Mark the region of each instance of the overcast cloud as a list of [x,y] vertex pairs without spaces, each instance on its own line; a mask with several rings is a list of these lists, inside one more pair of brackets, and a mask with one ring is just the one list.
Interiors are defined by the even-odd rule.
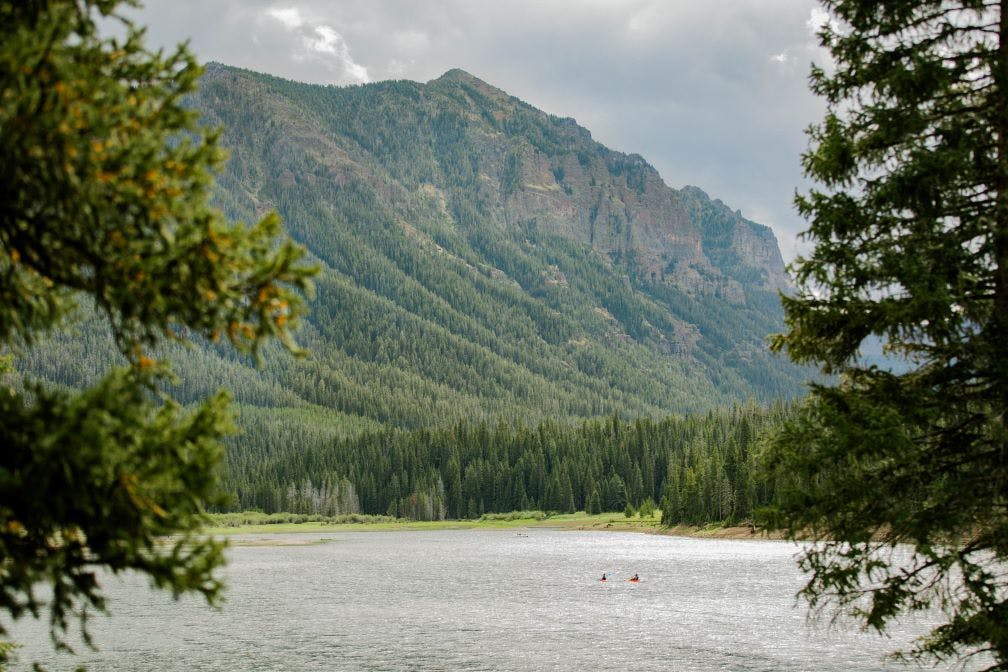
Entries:
[[795,190],[808,188],[801,174],[800,155],[807,145],[803,129],[823,116],[823,105],[806,90],[810,62],[826,63],[826,55],[816,46],[815,29],[829,18],[814,0],[514,0],[505,3],[468,0],[346,0],[339,2],[315,0],[150,0],[136,16],[147,25],[150,44],[168,47],[186,39],[202,61],[214,60],[302,81],[335,84],[356,84],[393,78],[427,81],[457,66],[552,114],[573,117],[601,142],[616,150],[638,153],[655,166],[670,186],[696,185],[753,220],[773,226],[787,260],[801,248],[795,237],[805,226],[791,206]]

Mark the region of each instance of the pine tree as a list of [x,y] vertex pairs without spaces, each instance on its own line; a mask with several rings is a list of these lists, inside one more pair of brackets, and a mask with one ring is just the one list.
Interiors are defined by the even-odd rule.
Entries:
[[[0,383],[0,607],[13,618],[49,609],[54,641],[63,640],[70,616],[106,606],[96,572],[134,570],[146,574],[154,585],[173,593],[196,592],[215,602],[222,588],[215,571],[223,562],[222,545],[199,535],[205,508],[219,501],[216,473],[222,451],[217,440],[234,428],[223,392],[188,411],[157,390],[170,375],[167,364],[150,357],[151,348],[166,340],[227,339],[244,352],[256,352],[267,337],[276,336],[293,350],[289,329],[302,310],[296,287],[305,287],[311,271],[299,264],[300,248],[276,238],[281,226],[274,214],[250,228],[229,223],[207,203],[210,174],[222,161],[215,134],[200,129],[181,99],[193,89],[201,70],[184,48],[167,57],[144,50],[141,30],[116,14],[115,0],[24,2],[4,0],[0,2],[0,280],[0,347],[30,344],[72,320],[75,304],[94,307],[107,320],[126,367],[112,370],[94,386],[77,394],[45,388],[8,374]],[[122,22],[125,38],[101,39],[97,21]],[[38,588],[41,583],[52,589],[46,606]]]
[[[814,607],[835,606],[881,631],[900,614],[935,607],[948,618],[907,655],[943,659],[986,649],[996,662],[994,669],[1008,669],[1008,597],[1002,568],[1008,556],[1008,136],[1008,15],[1000,3],[965,0],[828,0],[833,17],[819,35],[835,60],[836,70],[813,68],[812,89],[827,100],[829,111],[823,122],[810,130],[811,148],[804,157],[805,172],[824,186],[796,199],[798,208],[809,221],[813,252],[794,263],[800,293],[783,299],[788,331],[773,343],[800,363],[818,363],[837,383],[814,386],[805,409],[777,438],[768,456],[781,500],[769,523],[794,535],[811,535],[825,542],[808,548],[800,564],[811,574],[803,593]],[[858,358],[859,349],[869,336],[880,338],[899,365],[887,368],[869,367]],[[898,544],[909,544],[910,558],[884,553]]]
[[586,512],[589,514],[597,514],[602,512],[602,506],[599,493],[597,486],[593,486],[587,501],[586,508]]

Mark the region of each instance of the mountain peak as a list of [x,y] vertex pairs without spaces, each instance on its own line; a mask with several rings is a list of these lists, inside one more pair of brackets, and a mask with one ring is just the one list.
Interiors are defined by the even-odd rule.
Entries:
[[464,70],[457,68],[453,68],[428,84],[434,84],[452,86],[459,86],[473,90],[492,101],[502,103],[511,98],[509,94]]
[[470,73],[460,68],[452,68],[440,76],[436,81],[451,81],[482,85],[488,85],[484,81],[476,77]]

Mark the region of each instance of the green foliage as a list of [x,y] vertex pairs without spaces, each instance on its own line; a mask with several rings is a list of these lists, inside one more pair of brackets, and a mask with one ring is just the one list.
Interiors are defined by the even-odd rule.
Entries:
[[[37,617],[44,603],[34,590],[39,583],[52,586],[50,605],[54,629],[67,630],[67,616],[79,599],[102,611],[105,605],[94,571],[98,563],[115,572],[133,568],[148,575],[156,586],[178,593],[195,590],[213,601],[222,587],[211,571],[223,562],[220,545],[198,535],[204,507],[224,502],[216,487],[216,467],[223,451],[216,440],[233,430],[226,408],[227,396],[219,395],[191,413],[182,413],[176,404],[153,405],[132,372],[118,369],[89,390],[74,395],[35,388],[30,402],[19,393],[0,394],[5,450],[0,466],[3,581],[0,585],[0,606],[16,618],[27,611]],[[159,538],[174,535],[168,552],[160,545]]]
[[201,71],[185,50],[164,59],[143,52],[140,33],[131,28],[122,43],[98,39],[92,12],[111,13],[116,3],[78,4],[55,2],[39,13],[35,4],[7,3],[2,6],[4,90],[1,139],[4,158],[0,213],[5,254],[0,258],[5,310],[0,315],[0,339],[32,339],[35,330],[49,328],[68,308],[70,289],[88,293],[111,321],[117,343],[127,356],[138,358],[138,346],[155,342],[180,324],[211,338],[224,334],[241,347],[254,347],[267,335],[288,336],[284,325],[302,310],[297,296],[278,287],[278,281],[302,283],[307,270],[294,266],[301,253],[289,240],[273,251],[280,224],[275,216],[266,217],[251,229],[229,224],[207,206],[210,172],[222,159],[215,135],[198,136],[193,113],[182,106],[181,98],[193,89]]
[[521,510],[519,511],[514,511],[498,513],[486,513],[481,516],[479,520],[504,521],[527,520],[543,520],[547,518],[546,514],[542,511],[537,511]]
[[395,519],[387,516],[379,516],[356,514],[324,515],[320,514],[265,513],[257,511],[237,512],[207,514],[206,521],[208,525],[215,527],[235,527],[259,525],[276,525],[295,524],[315,522],[330,524],[370,524],[394,522]]
[[765,409],[750,407],[692,416],[624,421],[616,417],[573,424],[551,421],[532,427],[519,423],[460,423],[448,429],[388,430],[345,436],[301,433],[292,425],[286,433],[248,435],[231,441],[224,481],[233,509],[324,515],[333,483],[351,483],[361,513],[420,519],[459,519],[522,510],[599,513],[639,507],[651,516],[655,500],[663,501],[663,525],[750,520],[755,507],[768,504],[774,491],[753,469],[760,436],[775,429],[789,410],[779,405]]
[[[800,363],[817,363],[839,377],[836,386],[815,386],[806,406],[773,442],[767,458],[782,499],[770,513],[770,523],[792,535],[827,540],[808,548],[800,564],[811,574],[803,593],[816,608],[832,605],[880,631],[903,613],[938,608],[948,619],[906,655],[941,660],[987,651],[995,669],[1008,669],[1008,605],[1004,573],[1008,534],[1008,357],[1008,60],[1008,15],[998,3],[836,0],[827,3],[836,18],[820,35],[837,63],[835,72],[813,69],[811,86],[830,106],[825,120],[810,130],[812,146],[803,159],[807,173],[825,186],[797,199],[798,208],[809,219],[813,253],[795,264],[801,292],[783,299],[788,329],[774,344]],[[863,365],[858,352],[869,336],[879,337],[906,372]]]
[[[222,451],[218,439],[235,428],[223,393],[185,411],[156,389],[172,380],[168,367],[151,357],[160,342],[226,338],[242,352],[255,353],[271,335],[295,350],[289,331],[305,308],[296,288],[306,289],[311,270],[298,261],[303,252],[289,240],[277,240],[281,224],[274,213],[250,227],[231,224],[208,205],[211,173],[222,160],[216,134],[203,131],[181,100],[191,92],[201,71],[185,49],[167,56],[144,50],[141,30],[116,15],[118,1],[14,2],[0,1],[0,250],[0,343],[20,354],[22,346],[57,337],[77,302],[103,319],[108,340],[100,349],[120,354],[90,363],[92,376],[81,392],[33,384],[16,373],[0,382],[0,609],[14,618],[48,608],[54,642],[62,646],[70,617],[106,607],[96,572],[138,570],[175,596],[194,591],[215,602],[222,587],[214,572],[223,563],[222,545],[197,535],[206,507],[221,504],[216,474]],[[119,22],[125,35],[121,40],[100,38],[97,21]]]
[[652,497],[647,497],[640,505],[638,509],[638,513],[641,518],[648,518],[652,517],[657,509],[657,505]]
[[10,642],[0,641],[0,672],[2,672],[7,669],[6,665],[11,662],[13,655],[20,645]]

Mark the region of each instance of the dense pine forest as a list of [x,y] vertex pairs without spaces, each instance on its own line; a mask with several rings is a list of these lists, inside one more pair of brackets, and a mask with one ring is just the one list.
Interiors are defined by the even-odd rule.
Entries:
[[422,520],[477,517],[484,513],[534,509],[561,512],[621,511],[660,506],[665,523],[739,522],[750,519],[756,507],[769,503],[773,488],[759,473],[756,462],[761,433],[778,425],[788,412],[784,404],[765,409],[749,406],[679,418],[623,420],[616,416],[571,426],[549,421],[533,426],[518,424],[459,423],[447,429],[373,431],[342,439],[324,436],[309,426],[293,434],[277,434],[273,424],[250,418],[246,430],[229,452],[225,482],[236,508],[324,515],[355,513],[380,514]]

